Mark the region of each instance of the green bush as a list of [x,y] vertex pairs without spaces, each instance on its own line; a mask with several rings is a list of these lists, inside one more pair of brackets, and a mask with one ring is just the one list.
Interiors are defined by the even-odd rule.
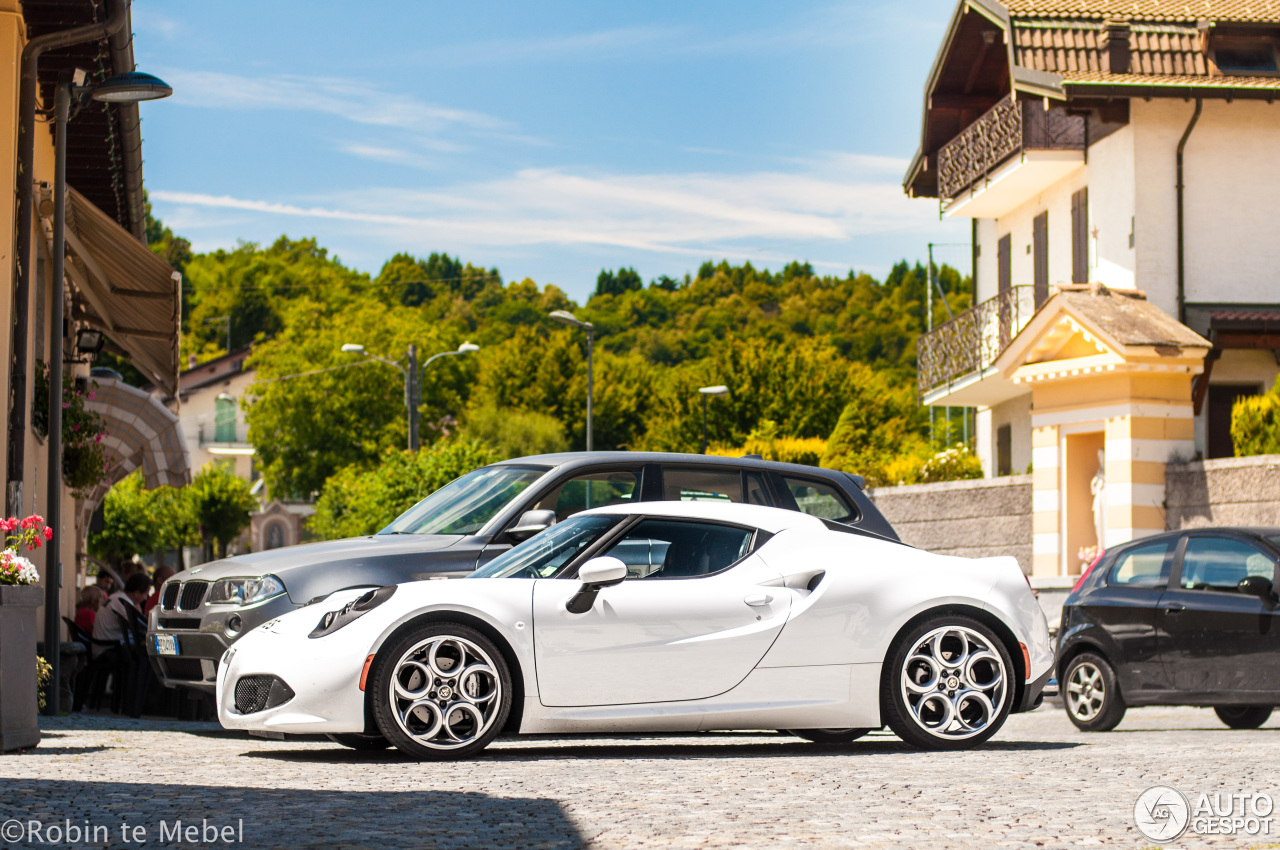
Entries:
[[964,444],[958,444],[951,448],[938,452],[920,468],[920,483],[932,483],[982,478],[983,474],[980,460]]
[[1232,410],[1231,433],[1236,457],[1269,454],[1280,454],[1280,378],[1270,392],[1263,395],[1237,398]]
[[316,512],[308,521],[309,528],[321,539],[347,538],[373,534],[427,495],[469,471],[500,459],[490,445],[474,439],[445,439],[416,453],[392,450],[385,453],[377,466],[371,469],[353,465],[342,469],[326,481],[316,505]]

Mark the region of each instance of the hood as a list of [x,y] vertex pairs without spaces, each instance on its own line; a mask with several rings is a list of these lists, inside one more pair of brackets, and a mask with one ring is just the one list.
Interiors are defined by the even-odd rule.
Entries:
[[[431,552],[442,552],[470,538],[456,535],[392,535],[388,534],[311,543],[235,556],[201,565],[177,574],[181,580],[194,579],[213,581],[223,578],[274,575],[283,581],[292,598],[297,602],[343,587],[365,582],[379,584],[392,582],[374,580],[365,575],[372,570],[380,574],[389,569],[396,572],[425,567]],[[314,584],[336,584],[318,592]]]

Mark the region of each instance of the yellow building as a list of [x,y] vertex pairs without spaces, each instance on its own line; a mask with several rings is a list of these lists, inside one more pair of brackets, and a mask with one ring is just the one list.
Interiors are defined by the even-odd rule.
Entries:
[[[0,374],[0,393],[7,402],[0,410],[6,450],[0,457],[0,474],[5,482],[6,516],[49,515],[50,465],[47,437],[35,428],[48,398],[36,398],[37,364],[49,360],[55,333],[62,336],[67,383],[87,378],[98,341],[133,364],[156,387],[175,397],[177,388],[181,280],[175,272],[146,246],[139,105],[85,100],[67,122],[66,171],[65,280],[52,280],[55,146],[50,115],[56,86],[72,80],[91,87],[112,75],[135,71],[129,3],[119,0],[71,2],[64,0],[0,0],[0,164],[0,192],[18,203],[0,206],[0,231],[11,235],[0,268],[0,298],[7,320],[0,325],[0,349],[6,356]],[[61,614],[74,613],[74,600],[85,573],[85,534],[89,517],[113,482],[141,467],[148,486],[185,483],[189,478],[186,448],[173,413],[148,393],[104,376],[88,406],[106,419],[107,477],[82,501],[60,486],[60,520],[55,530],[60,544],[61,571],[45,561],[46,547],[33,554],[44,583],[61,578]],[[66,317],[62,327],[54,327],[53,313],[59,297]]]

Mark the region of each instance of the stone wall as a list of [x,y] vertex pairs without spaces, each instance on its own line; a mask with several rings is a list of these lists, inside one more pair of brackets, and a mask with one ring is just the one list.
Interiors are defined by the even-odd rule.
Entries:
[[999,478],[869,489],[867,494],[897,531],[903,541],[928,551],[965,557],[1014,556],[1026,573],[1030,571],[1032,559],[1032,475],[1019,475]]
[[1217,459],[1179,464],[1169,464],[1166,469],[1166,529],[1174,529],[1229,525],[1280,527],[1280,454],[1249,457]]

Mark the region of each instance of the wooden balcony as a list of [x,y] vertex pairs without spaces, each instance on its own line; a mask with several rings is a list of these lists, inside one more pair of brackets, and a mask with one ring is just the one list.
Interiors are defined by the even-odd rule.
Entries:
[[1039,100],[1020,100],[1008,95],[938,151],[939,198],[948,216],[997,217],[1032,197],[1083,164],[1088,139],[1086,119],[1059,108],[1046,109]]
[[1034,286],[1014,286],[994,297],[980,303],[920,337],[917,342],[918,380],[919,393],[924,402],[965,406],[989,406],[1017,395],[1012,385],[1000,380],[985,380],[994,377],[989,371],[999,356],[1036,311]]

